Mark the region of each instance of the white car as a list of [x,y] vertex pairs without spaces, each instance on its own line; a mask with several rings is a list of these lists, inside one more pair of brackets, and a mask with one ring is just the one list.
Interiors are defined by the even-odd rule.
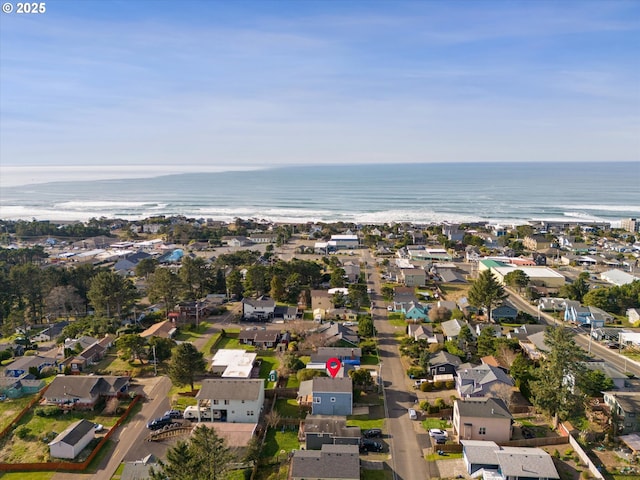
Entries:
[[449,436],[448,435],[447,431],[440,429],[439,429],[434,428],[429,430],[429,434],[430,436],[435,438],[442,437],[446,438]]
[[94,423],[94,427],[93,428],[95,433],[99,432],[102,432],[104,430],[104,426],[102,424]]
[[387,305],[387,310],[390,312],[394,311],[393,310],[393,306],[389,305],[388,307]]

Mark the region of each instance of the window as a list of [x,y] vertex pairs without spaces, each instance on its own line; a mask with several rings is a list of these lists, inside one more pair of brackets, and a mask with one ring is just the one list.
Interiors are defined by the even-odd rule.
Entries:
[[335,403],[336,401],[336,397],[331,397],[330,400],[330,402]]
[[254,411],[248,410],[247,412],[247,416],[254,416]]
[[438,366],[438,371],[445,371],[445,367],[441,366],[439,368]]
[[313,397],[313,403],[316,404],[320,404],[321,402],[321,398],[319,397]]
[[229,405],[229,400],[224,400],[224,405]]
[[220,404],[219,403],[219,401],[217,400],[213,400],[213,404],[216,405]]
[[479,430],[479,435],[486,435],[486,427],[480,427]]
[[243,404],[246,402],[243,400],[241,400],[241,403]]

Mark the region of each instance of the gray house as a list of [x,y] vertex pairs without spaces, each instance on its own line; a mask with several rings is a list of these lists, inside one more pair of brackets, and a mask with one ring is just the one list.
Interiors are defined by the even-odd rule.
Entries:
[[617,420],[617,429],[616,434],[621,435],[640,431],[640,392],[604,392],[604,403],[610,407],[612,414],[614,414]]
[[305,444],[306,450],[320,450],[322,446],[326,444],[347,445],[359,445],[361,433],[360,427],[355,426],[347,427],[345,416],[315,415],[307,415],[301,426],[299,437],[300,442]]
[[294,450],[291,463],[290,476],[291,480],[308,480],[312,479],[317,480],[360,480],[360,467],[359,448],[355,445],[323,445],[321,450]]
[[507,302],[504,302],[503,304],[495,308],[491,312],[491,319],[495,321],[511,321],[517,319],[518,310],[514,306]]
[[310,406],[313,415],[351,415],[353,402],[353,389],[351,377],[342,378],[316,377],[311,380],[301,382],[298,393],[298,403],[303,406]]
[[455,375],[457,369],[462,363],[461,359],[457,356],[449,353],[446,351],[442,350],[431,357],[429,361],[429,374],[433,376],[440,375]]
[[457,371],[456,384],[456,388],[461,398],[468,397],[481,397],[489,395],[491,388],[498,385],[504,385],[510,388],[515,384],[514,380],[500,368],[485,364],[472,368],[464,368],[460,367]]

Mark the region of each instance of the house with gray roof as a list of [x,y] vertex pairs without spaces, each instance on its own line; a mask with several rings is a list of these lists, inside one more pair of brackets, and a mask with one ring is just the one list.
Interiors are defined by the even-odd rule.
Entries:
[[0,377],[0,394],[4,395],[9,398],[19,398],[31,394],[36,393],[45,386],[44,380],[35,378],[33,375],[27,374],[18,378],[16,377]]
[[44,368],[51,367],[57,367],[57,362],[54,358],[36,355],[32,356],[26,356],[20,357],[15,360],[5,368],[4,376],[19,377],[29,373],[30,368],[36,368],[40,373]]
[[359,449],[357,445],[322,445],[321,450],[294,450],[291,463],[290,476],[291,480],[360,480],[360,466]]
[[349,347],[357,347],[359,342],[359,336],[350,328],[341,323],[331,323],[318,329],[318,332],[322,334],[326,346]]
[[407,335],[413,338],[414,341],[424,340],[430,344],[444,344],[444,336],[438,333],[434,333],[432,326],[427,324],[407,324]]
[[501,399],[489,397],[471,398],[456,399],[454,403],[452,424],[454,433],[460,441],[473,440],[482,440],[500,442],[505,442],[511,440],[513,418],[506,405]]
[[503,385],[512,388],[515,384],[514,380],[500,368],[485,364],[469,369],[464,369],[460,368],[457,370],[456,383],[456,389],[461,398],[468,397],[482,397],[488,395],[494,386]]
[[462,440],[464,462],[467,469],[467,473],[475,477],[479,471],[483,473],[484,478],[490,478],[496,480],[516,480],[525,478],[529,480],[543,480],[560,479],[552,458],[547,452],[539,448],[521,447],[501,447],[492,441],[468,440]]
[[498,322],[501,321],[512,321],[516,319],[518,314],[518,309],[510,303],[505,300],[502,304],[492,309],[490,318],[494,321]]
[[46,391],[43,395],[44,402],[48,405],[57,405],[64,409],[90,409],[94,407],[101,397],[122,397],[127,395],[130,382],[130,378],[121,376],[67,375],[58,375],[51,383]]
[[46,328],[37,334],[31,337],[31,341],[36,342],[43,342],[55,340],[62,332],[62,330],[70,323],[67,321],[62,321],[52,324],[50,327]]
[[81,419],[71,425],[57,436],[48,444],[50,449],[50,455],[55,458],[75,459],[80,452],[88,445],[95,436],[94,429],[94,424],[85,419]]
[[429,372],[431,376],[442,375],[455,375],[457,369],[462,363],[461,359],[457,356],[450,353],[444,350],[441,350],[429,359]]
[[275,301],[268,297],[262,296],[256,299],[250,298],[243,298],[242,303],[243,312],[241,317],[245,320],[260,321],[267,321],[273,318],[276,305]]
[[299,434],[300,443],[304,443],[307,450],[319,450],[324,444],[349,445],[359,445],[361,434],[361,429],[357,426],[347,426],[346,417],[342,416],[326,415],[317,415],[309,414],[301,423]]
[[280,338],[280,330],[271,330],[260,328],[250,328],[243,330],[239,333],[238,340],[243,344],[256,346],[258,348],[271,348],[276,346]]
[[149,473],[150,467],[156,467],[157,461],[154,455],[150,454],[140,460],[132,461],[128,462],[124,462],[124,466],[119,480],[146,480],[150,479]]
[[640,392],[604,392],[604,402],[611,410],[612,414],[614,414],[617,422],[617,426],[616,434],[620,435],[632,433],[640,431]]
[[223,421],[241,423],[257,423],[264,404],[264,379],[228,379],[222,378],[220,379],[203,379],[201,388],[196,396],[198,407],[210,409],[210,418],[218,418]]
[[446,340],[453,340],[457,338],[463,325],[467,324],[465,321],[456,319],[451,320],[447,321],[441,323],[441,328]]

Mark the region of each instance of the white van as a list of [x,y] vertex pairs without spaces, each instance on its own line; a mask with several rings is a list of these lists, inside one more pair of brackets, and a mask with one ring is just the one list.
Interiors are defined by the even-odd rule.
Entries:
[[412,420],[417,420],[418,418],[417,413],[415,409],[409,408],[411,409],[408,409],[409,418]]

